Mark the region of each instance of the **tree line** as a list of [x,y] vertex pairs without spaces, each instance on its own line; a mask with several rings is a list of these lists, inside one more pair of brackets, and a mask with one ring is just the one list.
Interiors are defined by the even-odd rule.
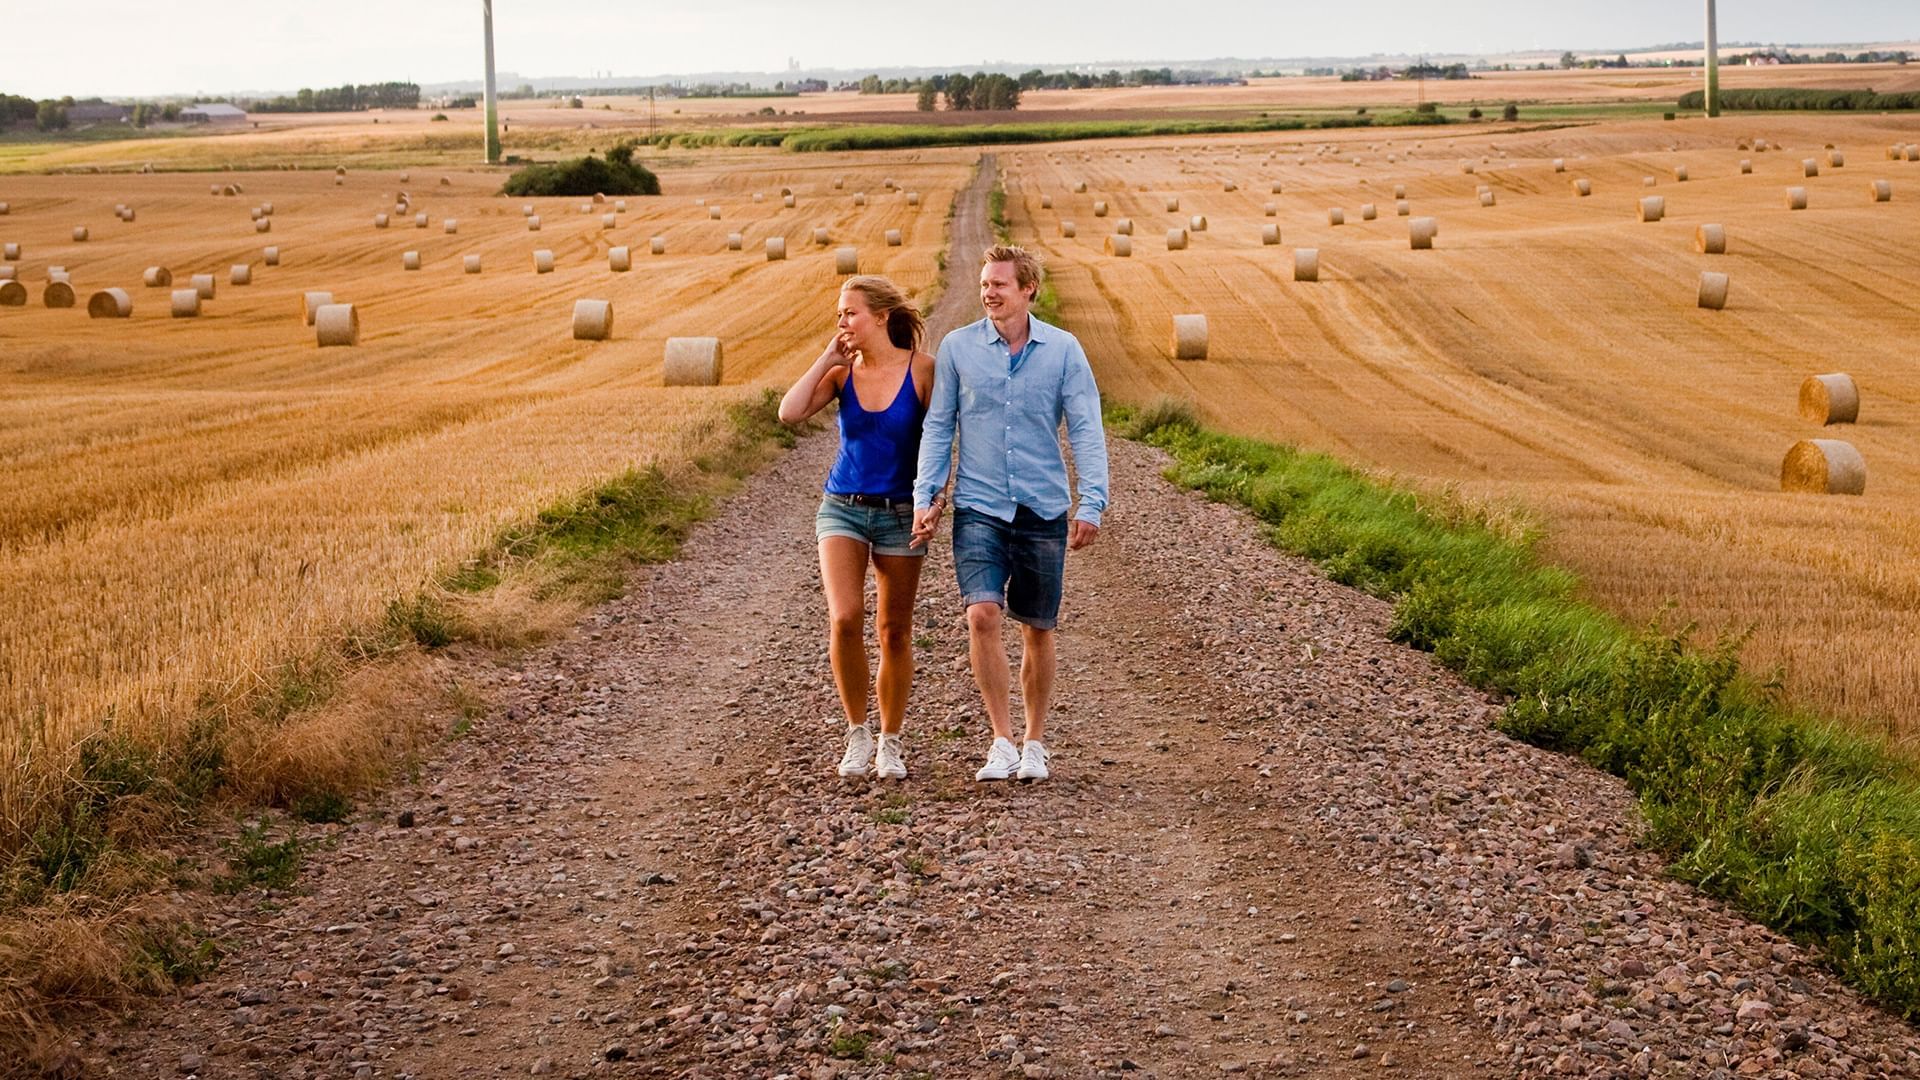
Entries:
[[307,112],[343,112],[373,109],[410,109],[419,107],[421,90],[417,84],[409,82],[384,82],[375,84],[356,85],[348,84],[337,87],[320,89],[302,88],[295,94],[251,101],[249,105],[252,111],[274,113]]

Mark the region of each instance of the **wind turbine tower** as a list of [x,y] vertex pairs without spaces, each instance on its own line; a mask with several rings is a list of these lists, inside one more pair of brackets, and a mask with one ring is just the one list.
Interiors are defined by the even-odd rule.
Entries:
[[498,164],[502,155],[497,123],[497,98],[492,20],[492,0],[482,0],[485,65],[484,89],[485,149],[485,159],[487,164]]
[[1717,38],[1715,0],[1705,0],[1705,87],[1704,91],[1706,114],[1709,118],[1719,116]]

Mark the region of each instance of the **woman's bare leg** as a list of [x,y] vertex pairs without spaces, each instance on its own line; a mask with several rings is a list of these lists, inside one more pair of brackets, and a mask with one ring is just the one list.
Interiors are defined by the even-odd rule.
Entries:
[[899,733],[902,728],[914,667],[912,649],[912,617],[918,582],[925,557],[877,555],[873,556],[877,588],[877,633],[880,657],[877,685],[878,708],[881,718],[881,732],[888,734]]
[[868,703],[869,667],[864,648],[864,583],[868,558],[868,545],[846,537],[828,536],[820,540],[821,577],[829,611],[829,655],[835,682],[849,726],[865,724]]

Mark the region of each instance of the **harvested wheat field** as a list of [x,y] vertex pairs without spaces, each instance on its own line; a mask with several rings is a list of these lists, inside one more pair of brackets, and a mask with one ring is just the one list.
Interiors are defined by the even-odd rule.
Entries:
[[[1757,673],[1779,669],[1796,699],[1909,741],[1920,735],[1920,620],[1920,374],[1912,359],[1920,324],[1920,164],[1887,160],[1887,146],[1920,141],[1920,121],[1910,117],[1728,117],[1714,121],[1630,122],[1511,134],[1460,129],[1029,148],[1002,155],[1015,239],[1046,253],[1066,324],[1084,341],[1107,396],[1130,401],[1167,393],[1196,400],[1208,421],[1236,432],[1298,443],[1499,509],[1522,507],[1544,525],[1546,555],[1577,570],[1594,599],[1631,620],[1695,621],[1713,633],[1753,632],[1743,656]],[[1863,497],[1781,493],[1781,459],[1797,441],[1819,437],[1851,442],[1868,468]],[[1059,220],[1089,221],[1094,199],[1148,231],[1204,213],[1211,225],[1180,252],[1146,243],[1125,260],[1104,254],[1105,227],[1061,238]],[[1796,395],[1809,375],[1848,372],[1859,385],[1859,421],[1823,428],[1799,415]],[[1173,360],[1168,344],[1175,314],[1205,314],[1211,333],[1205,361]],[[1365,202],[1393,206],[1401,185],[1411,215],[1437,221],[1431,250],[1413,250],[1405,217],[1355,213]],[[1704,271],[1729,275],[1725,310],[1703,310],[1695,296]],[[1318,282],[1294,281],[1292,249],[1318,249]],[[1697,226],[1724,225],[1725,254],[1696,251]],[[1663,197],[1660,221],[1639,220],[1640,198]],[[1809,208],[1787,210],[1786,187],[1805,186]],[[1892,201],[1873,201],[1874,179],[1890,181]],[[1262,226],[1278,225],[1280,245],[1262,245]],[[1591,197],[1576,197],[1575,179],[1591,180]],[[1831,168],[1828,143],[1847,164]]]
[[[347,173],[292,172],[109,176],[9,178],[0,233],[22,247],[16,270],[35,302],[0,313],[0,615],[0,843],[17,840],[30,819],[32,783],[107,718],[125,733],[179,733],[200,703],[257,687],[282,663],[331,644],[481,549],[504,527],[596,482],[638,465],[673,464],[729,404],[789,378],[829,331],[837,278],[832,250],[809,243],[816,227],[916,293],[934,284],[947,204],[969,173],[971,154],[805,158],[757,151],[662,168],[664,197],[511,199],[495,195],[504,173]],[[663,345],[674,336],[718,336],[726,350],[723,386],[663,387]],[[39,304],[40,286],[59,265],[82,296],[115,285],[132,296],[131,318],[100,319]],[[354,309],[358,345],[322,349],[303,309],[314,290]],[[194,318],[171,318],[170,288],[142,286],[151,266],[185,287],[193,275],[211,275]],[[610,341],[574,340],[573,310],[578,299],[610,300],[615,314]],[[625,244],[634,252],[631,272],[609,270],[609,249]],[[762,255],[766,238],[785,238],[792,255],[777,263]],[[535,250],[552,251],[553,272],[535,273]],[[138,208],[135,223],[115,219],[117,202]],[[402,270],[406,251],[419,253],[419,271]],[[529,231],[527,206],[545,223]]]

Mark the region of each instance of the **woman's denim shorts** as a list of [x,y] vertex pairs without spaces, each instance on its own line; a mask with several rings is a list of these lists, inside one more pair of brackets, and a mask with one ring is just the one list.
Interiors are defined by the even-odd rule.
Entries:
[[848,497],[826,493],[816,515],[816,538],[821,539],[831,536],[845,537],[868,545],[874,555],[923,557],[927,551],[926,545],[912,546],[911,539],[914,512],[910,499],[898,501],[893,507],[855,505]]

